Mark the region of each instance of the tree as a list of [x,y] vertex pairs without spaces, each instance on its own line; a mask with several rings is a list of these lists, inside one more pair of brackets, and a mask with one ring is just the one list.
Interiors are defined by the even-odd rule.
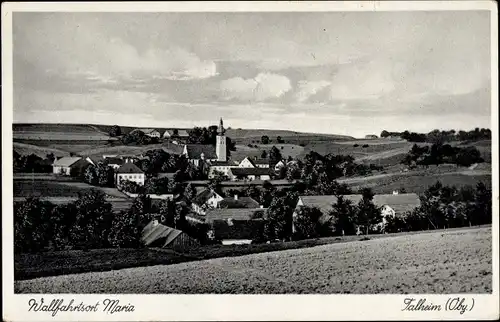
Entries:
[[371,227],[380,223],[382,219],[381,212],[379,208],[374,205],[373,200],[374,194],[370,188],[363,188],[362,191],[362,200],[358,203],[357,210],[356,223],[359,225],[364,226],[366,230],[366,234],[368,234]]
[[98,185],[99,179],[98,181],[98,176],[97,171],[95,166],[91,164],[86,169],[84,173],[84,182],[85,182],[91,185]]
[[48,245],[48,242],[52,236],[52,232],[50,226],[52,222],[50,216],[53,205],[49,203],[44,202],[37,198],[29,198],[22,202],[14,204],[14,248],[16,252],[38,252]]
[[263,135],[261,138],[261,143],[264,144],[269,144],[269,137],[267,135]]
[[131,211],[138,215],[138,223],[141,230],[153,219],[152,214],[152,205],[151,198],[144,194],[139,194],[133,201],[130,211]]
[[478,224],[488,224],[492,222],[492,191],[486,187],[486,186],[483,182],[479,182],[476,186],[475,201],[474,213],[477,218]]
[[295,237],[299,239],[304,239],[321,237],[320,236],[322,232],[321,229],[320,217],[322,217],[322,213],[319,208],[315,207],[300,207],[296,214],[296,216],[294,219],[295,233]]
[[80,193],[78,199],[75,203],[76,210],[74,226],[71,228],[70,235],[71,240],[74,245],[86,248],[99,248],[109,246],[108,238],[108,234],[111,227],[113,217],[111,204],[105,200],[104,192],[94,189],[90,189],[83,193]]
[[190,183],[188,183],[185,188],[184,191],[184,195],[190,202],[196,195],[196,191],[192,184]]
[[284,142],[281,137],[282,136],[277,136],[277,142],[280,143],[284,143]]
[[267,151],[263,150],[265,151],[262,151],[261,156],[262,159],[266,159],[268,155]]
[[50,216],[51,227],[50,232],[50,240],[54,249],[57,250],[62,250],[67,246],[71,246],[70,235],[71,228],[73,227],[75,220],[74,215],[77,211],[76,207],[74,203],[65,204],[57,205],[52,209]]
[[284,192],[276,191],[273,196],[273,198],[267,210],[266,216],[267,220],[265,229],[268,240],[278,239],[283,240],[291,239],[293,219],[293,214],[297,201],[298,195],[293,192]]
[[282,160],[282,156],[280,150],[275,146],[273,146],[269,152],[269,161],[270,167],[274,167],[278,162]]
[[388,131],[384,130],[383,130],[380,135],[381,138],[385,138],[389,136],[390,134]]
[[332,210],[328,213],[333,219],[333,225],[337,233],[343,235],[349,235],[354,234],[355,230],[356,212],[356,208],[352,204],[351,200],[345,199],[342,195],[338,195],[336,203],[332,205]]
[[117,125],[113,125],[110,130],[109,135],[112,137],[116,137],[121,135],[121,127]]
[[175,221],[176,205],[174,201],[170,199],[165,200],[161,201],[159,208],[159,213],[161,217],[161,223],[167,226],[171,227],[175,227]]
[[140,226],[140,218],[139,214],[129,209],[130,210],[125,211],[121,211],[119,215],[113,217],[112,224],[108,238],[111,245],[115,247],[122,248],[136,248],[141,246],[141,235],[143,227]]
[[101,162],[99,162],[96,168],[96,170],[98,178],[98,185],[104,187],[113,187],[114,185],[114,170],[110,167]]

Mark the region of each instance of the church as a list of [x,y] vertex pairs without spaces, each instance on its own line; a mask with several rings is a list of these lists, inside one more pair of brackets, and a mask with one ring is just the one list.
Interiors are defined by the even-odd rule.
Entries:
[[228,179],[234,177],[230,170],[234,168],[270,168],[267,162],[261,164],[256,161],[258,160],[252,160],[248,157],[243,159],[240,163],[236,161],[228,160],[225,131],[222,118],[221,119],[218,127],[215,147],[211,145],[191,144],[187,144],[184,146],[183,155],[185,155],[190,162],[199,167],[202,167],[206,172],[209,179],[213,178],[218,174],[227,175]]

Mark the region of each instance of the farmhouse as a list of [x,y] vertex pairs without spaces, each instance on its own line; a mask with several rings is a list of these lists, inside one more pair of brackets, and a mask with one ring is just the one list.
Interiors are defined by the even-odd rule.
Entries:
[[197,166],[208,161],[217,161],[218,158],[216,152],[215,148],[211,145],[193,144],[185,144],[182,154],[193,164]]
[[[417,194],[413,193],[400,194],[396,192],[392,194],[384,194],[374,195],[373,202],[376,206],[381,208],[381,213],[383,218],[380,225],[384,226],[386,222],[386,216],[402,216],[407,212],[415,209],[420,206],[420,200]],[[334,195],[322,195],[320,196],[300,196],[293,215],[295,219],[299,209],[304,206],[311,207],[316,207],[321,211],[323,215],[320,219],[323,223],[329,219],[328,214],[332,208],[333,204],[337,203],[337,197]],[[362,194],[354,194],[352,195],[343,195],[344,199],[349,200],[354,205],[358,204],[362,199]],[[293,230],[295,233],[295,226],[293,226]]]
[[54,174],[58,174],[70,176],[76,172],[82,171],[89,163],[88,161],[80,157],[63,157],[54,161],[52,165]]
[[160,138],[161,136],[160,132],[158,130],[149,128],[139,128],[141,129],[136,129],[131,132],[132,133],[137,131],[141,131],[142,132],[147,136],[154,138]]
[[126,163],[120,167],[116,171],[115,178],[116,186],[120,189],[122,181],[131,181],[136,183],[139,185],[143,186],[145,181],[145,175],[143,171],[133,163]]
[[264,219],[265,209],[261,208],[255,209],[214,209],[207,212],[205,217],[205,221],[210,227],[208,234],[210,239],[221,241],[223,245],[238,244],[249,244],[257,237],[262,230],[264,225]]
[[153,220],[142,230],[141,240],[146,246],[166,248],[182,252],[199,246],[200,245],[199,241],[191,237],[184,232],[159,223],[158,220]]
[[205,215],[207,210],[217,208],[219,202],[225,199],[224,198],[211,189],[205,189],[198,194],[192,201],[191,205],[192,209],[196,214]]
[[117,169],[119,168],[125,163],[123,159],[118,157],[110,157],[105,159],[104,163],[108,166],[116,170]]
[[370,134],[372,135],[367,135],[366,134],[365,139],[378,139],[378,136],[376,135]]
[[244,168],[269,168],[269,159],[265,158],[261,158],[255,157],[253,159],[248,157],[245,157],[239,164],[238,166]]
[[229,179],[233,181],[242,180],[250,181],[257,180],[270,180],[269,169],[263,168],[242,168],[238,167],[229,169],[228,175]]
[[164,132],[163,137],[165,139],[175,138],[180,139],[186,139],[189,137],[189,133],[185,130],[181,129],[169,129]]

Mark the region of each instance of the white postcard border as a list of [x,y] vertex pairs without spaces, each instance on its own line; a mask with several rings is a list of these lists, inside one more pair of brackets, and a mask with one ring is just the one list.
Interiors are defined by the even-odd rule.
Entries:
[[[9,321],[79,321],[192,320],[408,320],[436,319],[443,320],[482,319],[499,319],[498,206],[498,195],[498,47],[497,12],[496,3],[492,1],[381,1],[359,2],[270,2],[176,2],[106,3],[102,2],[58,3],[2,3],[2,198],[3,250],[3,319]],[[492,227],[493,239],[493,294],[420,295],[138,295],[14,294],[13,281],[13,206],[12,181],[12,11],[105,12],[192,12],[299,11],[326,11],[399,11],[422,10],[491,10],[491,38],[492,124],[492,152],[493,222]],[[107,299],[119,299],[121,304],[134,304],[134,311],[111,314],[103,312],[75,313],[60,312],[53,318],[50,312],[28,312],[29,299],[42,299],[49,302],[53,299],[73,300],[90,304]],[[447,300],[456,296],[474,300],[474,309],[464,314],[449,311],[429,312],[402,311],[404,298],[424,298],[431,303],[443,305]]]

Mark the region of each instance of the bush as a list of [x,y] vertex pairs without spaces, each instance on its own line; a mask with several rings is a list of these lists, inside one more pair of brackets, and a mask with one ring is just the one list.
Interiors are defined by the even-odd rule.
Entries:
[[353,147],[359,147],[359,144],[354,144]]
[[370,146],[367,144],[365,144],[361,147],[366,148]]

